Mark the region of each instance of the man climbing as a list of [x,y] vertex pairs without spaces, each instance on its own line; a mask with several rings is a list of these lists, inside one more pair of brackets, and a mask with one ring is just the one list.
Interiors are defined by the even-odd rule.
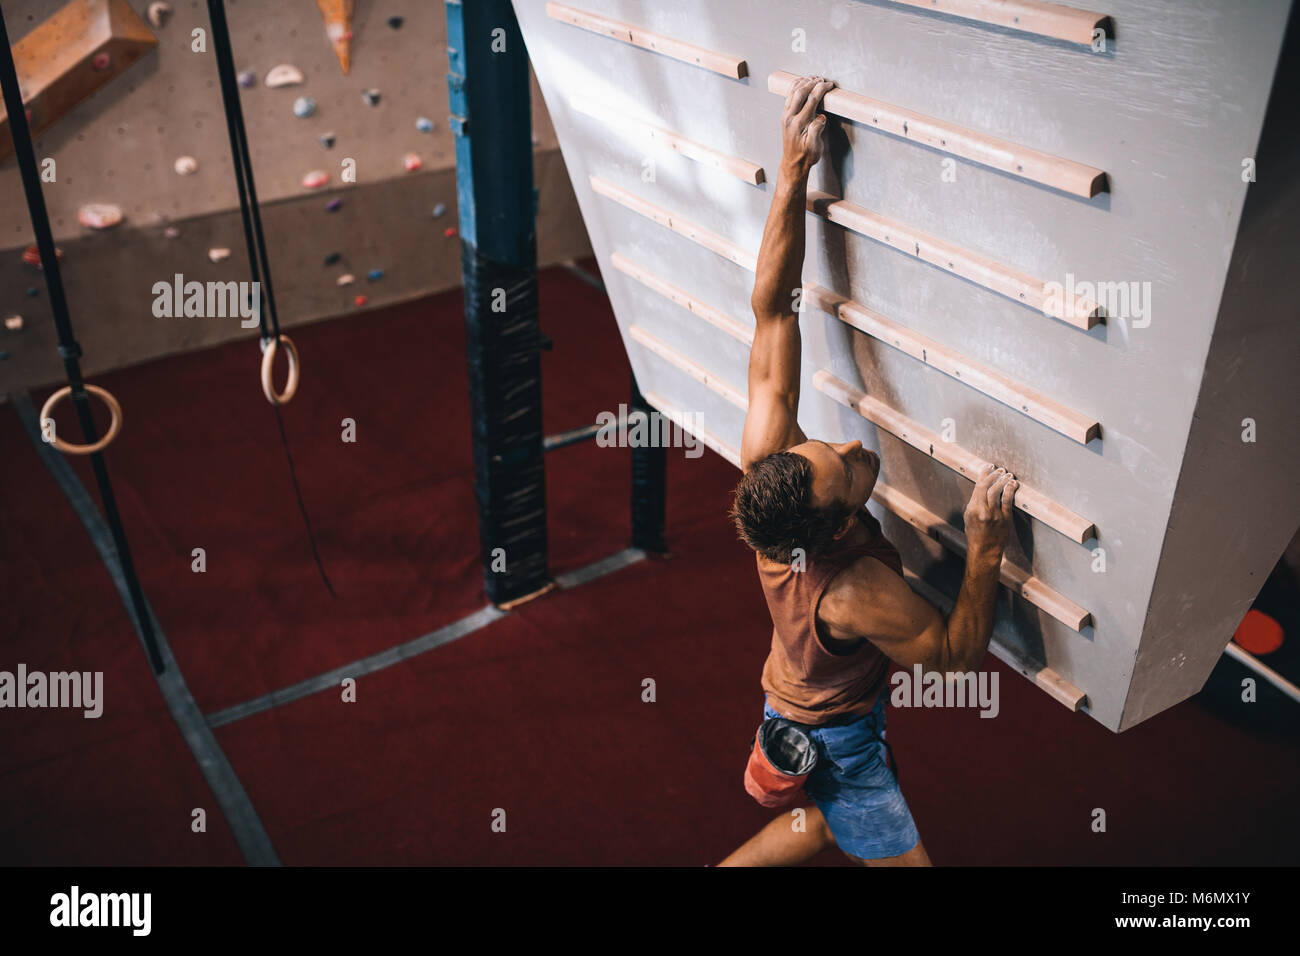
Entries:
[[1000,563],[1010,529],[1017,480],[993,465],[978,480],[965,511],[966,567],[959,594],[948,619],[905,584],[899,556],[865,506],[878,477],[879,458],[856,441],[834,444],[807,439],[796,421],[800,390],[801,343],[796,302],[804,255],[807,179],[824,152],[825,115],[818,110],[833,82],[804,77],[791,88],[782,117],[783,156],[759,256],[752,305],[756,320],[748,377],[749,402],[741,449],[744,475],[736,491],[733,515],[742,538],[756,551],[757,568],[774,624],[771,650],[761,678],[766,695],[764,718],[783,717],[798,724],[816,748],[818,761],[803,787],[814,804],[804,808],[803,827],[793,825],[797,817],[785,812],[728,857],[721,865],[794,865],[833,845],[863,865],[931,865],[886,755],[884,689],[890,662],[945,674],[976,669],[991,637]]

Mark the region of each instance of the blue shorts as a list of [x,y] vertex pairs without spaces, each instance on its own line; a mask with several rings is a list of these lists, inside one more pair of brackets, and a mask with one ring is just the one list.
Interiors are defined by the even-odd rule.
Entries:
[[[864,860],[898,856],[914,848],[921,839],[893,771],[886,762],[885,723],[886,692],[882,692],[872,711],[854,722],[837,726],[807,728],[817,749],[818,762],[805,784],[805,791],[821,811],[838,846],[843,852]],[[764,719],[783,716],[764,701]]]

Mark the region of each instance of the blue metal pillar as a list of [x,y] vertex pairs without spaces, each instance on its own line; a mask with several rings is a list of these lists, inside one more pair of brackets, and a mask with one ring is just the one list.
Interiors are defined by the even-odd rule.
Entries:
[[476,489],[480,520],[480,542],[487,596],[495,604],[508,604],[549,587],[547,549],[538,307],[529,64],[526,50],[510,0],[446,0],[450,70],[448,80],[452,130],[455,138]]

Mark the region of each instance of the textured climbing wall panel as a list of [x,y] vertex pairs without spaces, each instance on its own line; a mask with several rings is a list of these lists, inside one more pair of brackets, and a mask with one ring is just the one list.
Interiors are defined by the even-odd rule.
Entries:
[[[965,476],[988,460],[1008,466],[1024,483],[1000,599],[995,650],[1063,701],[1120,731],[1196,693],[1300,520],[1294,427],[1284,381],[1295,340],[1285,291],[1259,282],[1296,283],[1280,264],[1252,278],[1251,310],[1236,309],[1238,234],[1255,159],[1291,6],[1289,0],[1113,0],[1093,15],[1039,3],[996,4],[1007,26],[979,21],[980,4],[944,0],[942,13],[894,0],[809,0],[775,3],[516,0],[516,9],[640,387],[664,412],[698,414],[702,437],[734,460],[744,417],[752,273],[780,157],[779,116],[790,75],[822,74],[838,82],[828,158],[813,172],[804,276],[802,427],[813,438],[859,439],[882,454],[882,483],[872,505],[924,587],[952,596],[960,580],[961,513],[972,486]],[[1214,558],[1179,561],[1167,549],[1192,547],[1187,528],[1205,528],[1200,550],[1213,549],[1212,520],[1235,526]],[[1207,486],[1233,481],[1262,489],[1259,497],[1214,498]],[[1230,406],[1232,375],[1250,380],[1250,403]],[[1268,423],[1269,435],[1243,442],[1243,418]],[[1273,223],[1267,242],[1297,237]]]
[[[343,76],[316,3],[306,0],[279,4],[226,0],[236,69],[253,71],[256,83],[240,92],[282,324],[288,325],[347,312],[362,292],[373,308],[460,285],[460,241],[444,232],[457,223],[454,147],[448,123],[446,24],[443,4],[409,0],[357,5],[349,75]],[[179,273],[197,281],[245,279],[248,275],[231,157],[214,55],[194,50],[193,30],[210,28],[203,0],[172,0],[173,14],[154,31],[159,43],[140,60],[49,126],[35,141],[38,158],[55,160],[56,177],[43,188],[56,240],[65,253],[62,270],[88,373],[248,335],[236,322],[158,320],[151,315],[152,283]],[[62,375],[40,273],[21,262],[21,251],[33,238],[17,166],[12,157],[0,162],[0,313],[25,317],[23,333],[0,332],[0,392],[55,381]],[[545,263],[585,254],[588,245],[542,100],[535,95],[533,117],[539,209],[539,255]],[[11,39],[18,44],[61,6],[44,0],[6,0],[3,9]],[[124,223],[111,232],[94,232],[78,224],[78,209],[89,202],[121,205]],[[304,84],[271,89],[265,85],[266,73],[285,62],[304,73]],[[330,184],[318,191],[302,187],[303,175],[317,169],[330,173]],[[195,175],[177,176],[172,163],[186,154],[199,161]],[[303,95],[316,101],[315,115],[296,118],[292,104]],[[231,247],[232,257],[214,266],[206,256],[210,247]],[[343,158],[356,161],[356,182],[341,182]],[[424,164],[418,172],[405,172],[402,158],[412,151]],[[340,289],[334,279],[351,272],[358,283]],[[362,101],[363,89],[381,92],[375,107]],[[420,116],[434,120],[432,133],[415,128]],[[371,268],[385,269],[383,281],[366,283]],[[146,18],[149,2],[131,0],[131,8]],[[334,148],[323,149],[318,137],[333,131]],[[333,197],[344,201],[336,214],[323,211]],[[336,266],[322,265],[330,252],[342,254]],[[167,226],[180,228],[179,239],[164,238]],[[448,207],[439,219],[430,214],[439,203]]]

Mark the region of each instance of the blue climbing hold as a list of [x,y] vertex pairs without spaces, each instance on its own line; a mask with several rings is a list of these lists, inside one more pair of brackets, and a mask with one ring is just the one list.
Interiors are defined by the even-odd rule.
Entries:
[[312,116],[316,110],[316,103],[311,97],[300,97],[293,103],[293,113],[299,118],[306,118]]
[[429,133],[433,131],[434,127],[434,122],[430,119],[426,117],[419,117],[416,121],[416,126],[417,130],[423,133]]
[[384,276],[384,269],[376,268],[370,270],[367,275],[368,281],[376,281]]

